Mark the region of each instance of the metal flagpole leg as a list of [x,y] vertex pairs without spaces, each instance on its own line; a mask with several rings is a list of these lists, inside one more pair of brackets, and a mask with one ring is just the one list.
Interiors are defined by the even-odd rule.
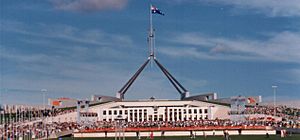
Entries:
[[118,98],[123,99],[124,99],[124,96],[127,91],[139,75],[143,70],[148,63],[149,63],[150,59],[148,58],[146,61],[138,70],[130,79],[118,92],[119,95],[120,93],[120,97]]

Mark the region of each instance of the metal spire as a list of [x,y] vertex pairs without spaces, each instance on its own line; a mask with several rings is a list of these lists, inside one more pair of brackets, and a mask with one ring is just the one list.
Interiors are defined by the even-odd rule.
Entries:
[[148,37],[149,43],[148,41],[149,45],[149,50],[150,54],[149,55],[152,60],[154,57],[154,32],[152,20],[153,13],[152,15],[152,11],[151,7],[152,9],[152,4],[150,4],[149,13],[149,18],[150,18],[149,22],[150,20],[149,27],[150,25]]
[[122,99],[123,101],[126,92],[144,69],[146,66],[150,61],[154,61],[155,63],[161,70],[171,83],[179,93],[181,97],[179,98],[182,99],[183,99],[189,96],[189,92],[176,80],[174,76],[173,76],[168,72],[166,68],[164,68],[162,64],[158,62],[158,61],[155,56],[154,50],[155,44],[154,30],[152,20],[153,22],[153,15],[152,11],[153,6],[154,5],[150,4],[149,16],[150,20],[149,25],[150,26],[148,35],[148,39],[149,53],[149,57],[133,76],[129,79],[123,87],[117,92],[116,97]]

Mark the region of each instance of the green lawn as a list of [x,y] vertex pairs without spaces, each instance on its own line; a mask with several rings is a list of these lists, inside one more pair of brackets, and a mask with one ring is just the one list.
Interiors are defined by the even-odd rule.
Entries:
[[[300,135],[295,135],[289,136],[285,138],[282,138],[278,135],[275,136],[273,135],[268,138],[265,138],[267,137],[262,135],[260,136],[256,136],[250,135],[248,136],[230,136],[231,138],[231,140],[300,140]],[[223,140],[225,139],[221,136],[209,136],[205,139],[204,137],[197,136],[196,139],[192,139],[188,137],[168,137],[164,138],[160,137],[155,137],[154,140]],[[63,140],[73,140],[71,139],[80,140],[113,140],[116,138],[75,138],[63,138]],[[125,138],[125,140],[139,140],[136,138]],[[143,137],[142,140],[147,140],[147,138]]]

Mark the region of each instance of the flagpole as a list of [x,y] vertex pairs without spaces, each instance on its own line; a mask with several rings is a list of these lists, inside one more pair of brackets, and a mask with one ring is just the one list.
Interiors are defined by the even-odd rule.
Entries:
[[149,31],[149,35],[148,40],[149,40],[148,44],[149,42],[149,50],[150,56],[149,54],[150,62],[150,67],[152,68],[153,65],[151,60],[154,56],[153,47],[153,37],[152,39],[153,35],[153,31],[152,16],[152,5],[150,2],[149,13],[149,19],[150,17],[149,24],[150,28]]
[[152,4],[150,4],[150,8],[149,12],[150,16],[150,26],[149,41],[150,53],[150,57],[153,58],[154,57],[153,42],[153,27],[152,18],[153,20],[152,15],[152,11],[151,7],[152,9]]

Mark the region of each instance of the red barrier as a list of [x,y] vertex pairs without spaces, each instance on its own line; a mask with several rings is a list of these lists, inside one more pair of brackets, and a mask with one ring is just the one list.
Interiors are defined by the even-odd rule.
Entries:
[[[133,128],[135,127],[125,128],[126,133],[127,132],[136,132],[141,131],[139,132],[148,131],[189,131],[193,130],[192,131],[215,130],[236,130],[240,129],[245,130],[264,130],[267,128],[264,126],[209,126],[205,127],[156,127],[150,128],[152,127],[146,128]],[[82,130],[79,132],[86,133],[103,132],[113,132],[116,130],[113,128],[100,128],[96,129]]]

